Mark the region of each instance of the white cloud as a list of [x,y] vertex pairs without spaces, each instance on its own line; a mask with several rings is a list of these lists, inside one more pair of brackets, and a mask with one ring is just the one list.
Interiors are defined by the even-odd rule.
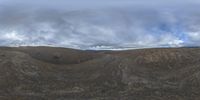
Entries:
[[3,34],[1,38],[6,39],[12,41],[17,41],[15,40],[19,41],[23,41],[27,38],[23,35],[16,32],[18,31],[9,31],[11,32],[7,32]]
[[190,38],[192,41],[200,41],[200,32],[187,32],[187,34]]

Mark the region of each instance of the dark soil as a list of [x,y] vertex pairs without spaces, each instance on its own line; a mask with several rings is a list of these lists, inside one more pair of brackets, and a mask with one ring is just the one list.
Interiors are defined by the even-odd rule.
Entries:
[[20,47],[16,48],[2,47],[0,49],[0,100],[200,100],[200,48],[171,48],[149,49],[118,51],[85,51],[63,48],[41,47]]

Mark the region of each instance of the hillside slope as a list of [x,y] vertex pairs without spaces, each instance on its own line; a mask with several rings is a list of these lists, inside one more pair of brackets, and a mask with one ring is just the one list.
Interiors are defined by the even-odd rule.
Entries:
[[174,48],[130,50],[124,51],[85,51],[62,48],[40,47],[22,47],[14,48],[2,47],[0,50],[0,100],[200,100],[200,48]]

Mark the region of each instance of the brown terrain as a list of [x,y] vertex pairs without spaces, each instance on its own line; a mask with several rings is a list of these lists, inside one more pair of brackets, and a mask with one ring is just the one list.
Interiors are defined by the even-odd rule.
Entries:
[[149,49],[118,51],[86,51],[63,48],[41,47],[0,47],[0,100],[200,100],[200,48],[171,48]]

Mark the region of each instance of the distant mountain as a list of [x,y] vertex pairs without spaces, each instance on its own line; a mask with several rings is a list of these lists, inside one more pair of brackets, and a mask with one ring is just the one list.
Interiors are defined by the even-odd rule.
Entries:
[[63,48],[41,47],[0,47],[0,100],[200,100],[200,48],[171,48],[149,49],[143,49],[119,51],[110,51],[106,50],[102,51],[84,50],[79,50]]

